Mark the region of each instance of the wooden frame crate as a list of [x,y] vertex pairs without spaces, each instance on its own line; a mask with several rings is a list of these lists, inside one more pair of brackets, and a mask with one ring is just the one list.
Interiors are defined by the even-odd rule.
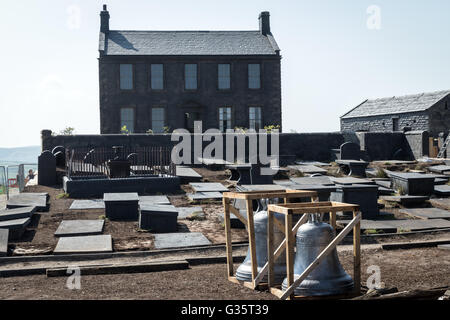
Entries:
[[[313,202],[318,200],[317,192],[313,191],[293,190],[280,191],[260,191],[238,192],[227,192],[223,193],[224,218],[226,241],[227,267],[228,280],[232,282],[241,284],[248,288],[255,289],[259,287],[267,287],[267,284],[260,284],[261,280],[267,272],[268,265],[258,275],[256,255],[256,249],[253,210],[252,200],[268,199],[283,198],[285,204],[289,203],[290,199],[297,198],[310,198]],[[231,226],[230,217],[232,212],[246,227],[248,233],[252,270],[252,281],[248,282],[237,280],[234,274],[232,251]],[[230,202],[235,199],[243,200],[246,202],[247,218],[244,218],[240,213]],[[284,233],[285,227],[276,220],[275,225]]]
[[[324,258],[334,250],[339,242],[353,229],[353,257],[354,255],[353,272],[354,290],[351,294],[338,297],[337,298],[348,296],[356,296],[360,294],[361,281],[360,258],[360,226],[361,214],[357,205],[335,202],[316,202],[314,203],[296,203],[273,205],[268,205],[268,274],[269,272],[268,281],[269,291],[281,299],[304,299],[312,297],[295,296],[293,293],[296,287],[309,275],[311,271],[317,267]],[[328,245],[317,257],[303,272],[298,279],[294,281],[294,258],[295,236],[298,229],[301,225],[308,221],[308,213],[330,213],[330,225],[336,230],[336,212],[353,211],[353,218],[350,222]],[[282,252],[284,248],[286,252],[287,284],[287,288],[284,292],[280,288],[275,287],[274,276],[274,265],[275,261]],[[285,238],[274,252],[274,226],[279,222],[274,217],[274,213],[282,213],[285,217]],[[292,227],[293,214],[303,214],[299,221]]]

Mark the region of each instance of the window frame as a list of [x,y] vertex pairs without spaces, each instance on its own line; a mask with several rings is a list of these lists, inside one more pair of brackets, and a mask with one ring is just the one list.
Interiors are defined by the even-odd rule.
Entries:
[[[197,63],[184,63],[183,66],[183,81],[184,79],[183,87],[184,91],[193,92],[193,91],[197,91],[199,88],[199,64]],[[195,71],[196,79],[196,88],[194,89],[188,89],[186,85],[187,85],[187,77],[186,66],[189,65],[195,65],[196,67],[196,73]]]
[[[131,92],[135,90],[135,65],[132,63],[119,63],[118,69],[118,87],[120,91],[129,92]],[[121,66],[123,65],[131,65],[131,79],[132,85],[131,89],[123,89],[121,85],[122,84],[121,71]]]
[[[251,62],[247,63],[247,89],[252,90],[261,90],[262,88],[262,63],[260,62]],[[250,85],[250,65],[259,65],[259,87],[257,88],[251,88]]]
[[[233,90],[232,89],[232,64],[230,63],[217,63],[216,74],[216,78],[217,82],[216,89],[221,92],[225,92]],[[227,88],[220,88],[220,77],[219,66],[221,65],[228,65],[229,67],[229,87]]]
[[[154,105],[156,106],[152,106],[150,112],[150,118],[151,128],[152,132],[157,134],[164,133],[164,128],[167,124],[167,111],[165,106]],[[154,122],[153,115],[153,110],[155,109],[163,109],[162,113],[163,115],[163,121],[162,132],[155,132],[153,128],[153,120]],[[160,121],[159,119],[158,121]]]
[[[260,110],[260,127],[258,128],[254,128],[255,131],[257,131],[260,129],[264,129],[263,114],[263,106],[259,105],[249,105],[247,111],[248,109],[248,128],[251,129],[250,122],[251,122],[250,115],[251,114],[250,112],[251,108],[259,108]],[[255,118],[254,120],[256,120]]]
[[[161,92],[166,90],[166,79],[165,75],[166,71],[166,67],[164,63],[150,63],[149,66],[149,75],[148,73],[149,89],[152,91],[157,91]],[[155,89],[151,86],[153,86],[152,71],[152,66],[155,65],[161,65],[162,67],[162,89]]]
[[230,111],[230,115],[229,113],[230,119],[229,118],[230,124],[230,128],[226,128],[229,129],[233,129],[234,117],[234,109],[233,107],[228,105],[224,105],[217,108],[217,112],[218,128],[222,133],[225,133],[227,129],[223,130],[221,128],[221,121],[224,121],[220,119],[221,113],[221,109],[229,109]]
[[129,131],[128,125],[127,127],[128,133],[136,133],[136,108],[133,106],[124,106],[119,108],[119,133],[121,133],[121,130],[123,126],[122,117],[122,110],[125,109],[130,109],[132,112],[133,120],[132,118],[133,126],[133,131]]

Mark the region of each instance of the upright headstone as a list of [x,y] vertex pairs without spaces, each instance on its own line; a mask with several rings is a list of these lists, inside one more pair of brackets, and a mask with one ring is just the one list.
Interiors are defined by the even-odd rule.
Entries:
[[38,158],[38,184],[45,186],[52,186],[56,184],[56,160],[55,156],[48,150],[43,152]]
[[361,154],[360,146],[358,144],[351,142],[346,142],[340,146],[340,159],[343,160],[360,160]]
[[55,156],[56,160],[56,166],[59,167],[65,167],[65,148],[62,146],[58,146],[54,148],[53,147],[52,154]]

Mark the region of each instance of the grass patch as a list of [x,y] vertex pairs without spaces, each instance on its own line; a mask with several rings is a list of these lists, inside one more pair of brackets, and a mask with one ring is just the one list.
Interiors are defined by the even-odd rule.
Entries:
[[388,178],[387,174],[386,173],[383,169],[379,168],[378,168],[376,173],[375,176],[377,178]]
[[56,197],[56,199],[66,199],[70,197],[71,196],[67,193],[60,193],[62,194],[58,194]]

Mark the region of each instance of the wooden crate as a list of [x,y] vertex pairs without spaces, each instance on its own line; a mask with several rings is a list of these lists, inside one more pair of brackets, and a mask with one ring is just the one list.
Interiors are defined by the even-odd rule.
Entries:
[[[290,199],[297,198],[308,198],[312,201],[318,201],[317,191],[290,190],[284,191],[271,191],[227,192],[223,193],[224,218],[226,239],[227,266],[228,280],[232,282],[241,284],[251,289],[264,288],[268,285],[260,282],[265,273],[262,276],[258,275],[256,257],[255,236],[252,200],[283,198],[285,204],[289,203]],[[235,279],[234,270],[232,252],[232,244],[231,231],[230,214],[233,213],[246,227],[248,233],[252,270],[252,282],[246,282]],[[230,202],[234,199],[240,199],[246,201],[247,219],[242,216],[239,211]],[[284,226],[276,220],[274,223],[284,233]],[[267,266],[259,273],[266,272],[268,267]]]
[[[319,299],[330,298],[337,299],[360,295],[361,280],[360,259],[360,225],[361,215],[358,205],[335,202],[316,202],[314,203],[288,203],[268,206],[268,260],[267,264],[268,268],[268,287],[270,292],[281,299]],[[354,292],[340,296],[316,297],[295,296],[293,293],[295,288],[316,268],[325,257],[333,251],[336,247],[353,228],[353,270]],[[331,226],[336,229],[336,212],[353,211],[353,218],[350,222],[330,243],[304,271],[295,282],[294,279],[294,259],[295,237],[298,228],[308,220],[308,213],[329,213]],[[274,266],[275,260],[279,257],[284,249],[286,252],[287,289],[283,292],[280,287],[275,287],[274,276]],[[277,225],[278,220],[274,218],[274,213],[282,213],[285,217],[285,238],[274,252],[274,225]],[[303,214],[299,221],[292,227],[293,215]],[[261,277],[266,274],[258,275]]]

